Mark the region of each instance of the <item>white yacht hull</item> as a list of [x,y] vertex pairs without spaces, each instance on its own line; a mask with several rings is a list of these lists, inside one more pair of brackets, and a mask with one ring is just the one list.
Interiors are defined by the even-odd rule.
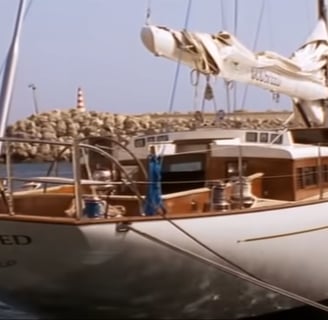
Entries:
[[[36,310],[51,312],[69,311],[73,314],[86,315],[86,309],[93,315],[97,312],[118,316],[133,317],[177,318],[214,317],[221,319],[233,319],[266,313],[281,309],[294,307],[301,304],[234,277],[161,244],[147,239],[133,231],[117,232],[116,223],[88,224],[80,226],[3,220],[0,225],[0,294],[7,302]],[[254,213],[214,216],[173,220],[177,225],[215,251],[254,275],[272,284],[316,301],[328,300],[328,258],[325,245],[328,241],[328,227],[327,202],[277,210],[271,210]],[[223,262],[180,231],[167,220],[132,222],[133,228],[159,239],[217,262]]]

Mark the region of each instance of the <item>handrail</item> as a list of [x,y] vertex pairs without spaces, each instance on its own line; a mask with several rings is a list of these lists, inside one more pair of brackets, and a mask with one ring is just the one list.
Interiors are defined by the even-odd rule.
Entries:
[[[132,180],[127,172],[117,159],[116,159],[111,155],[98,147],[86,144],[81,144],[80,142],[79,146],[82,147],[98,152],[105,157],[109,158],[112,161],[117,165],[124,174],[129,182],[131,183],[131,185],[127,185],[130,187],[131,191],[135,193],[138,199],[140,212],[141,214],[143,210],[142,202],[143,204],[143,200],[139,191],[136,183]],[[131,186],[134,186],[135,188],[136,189],[132,189]]]
[[[113,139],[109,136],[105,136],[107,137],[101,137],[101,139],[104,139],[119,146],[124,150],[135,160],[139,167],[146,181],[148,179],[148,175],[146,170],[141,161],[135,156],[131,150],[117,140]],[[48,170],[47,175],[49,175],[53,169],[54,165],[54,163],[58,161],[60,156],[71,146],[64,146],[66,147],[61,150],[60,150],[58,154],[56,155],[56,159],[52,162]],[[99,137],[97,136],[92,136],[88,137],[80,138],[77,141],[80,143],[86,140],[99,139]],[[98,144],[96,146],[102,149],[108,149],[108,147],[102,146]]]
[[[17,142],[30,143],[47,144],[60,146],[69,147],[73,147],[74,143],[76,140],[78,144],[85,140],[95,138],[103,138],[112,142],[113,142],[121,147],[131,155],[133,159],[137,162],[145,178],[147,179],[147,173],[144,167],[138,158],[134,156],[130,150],[119,142],[109,137],[94,137],[90,136],[92,137],[87,137],[76,139],[72,142],[61,142],[50,140],[33,139],[27,138],[6,137],[0,138],[0,143],[1,141],[10,142]],[[60,151],[61,155],[63,151],[67,150],[67,148],[66,147],[65,149]]]
[[[145,179],[147,180],[148,179],[148,175],[147,172],[142,163],[135,155],[132,151],[123,144],[120,142],[114,139],[113,139],[109,136],[105,137],[101,137],[101,138],[109,141],[119,146],[129,154],[136,162],[139,166],[140,169],[143,174]],[[92,139],[91,140],[96,138],[99,139],[99,137],[91,136],[92,137],[88,137],[82,138],[78,141],[81,142],[88,139],[88,140]],[[108,148],[104,146],[100,146],[98,143],[96,146],[106,149],[104,148]]]
[[7,202],[7,207],[9,215],[14,215],[13,204],[12,182],[11,177],[11,162],[10,147],[10,143],[6,142],[5,143],[5,148],[6,152],[9,156],[6,157],[6,170],[8,179],[7,182],[7,188],[9,195],[9,199]]
[[[13,177],[10,179],[17,181],[22,181],[26,182],[30,181],[43,183],[60,184],[69,185],[73,185],[75,179],[73,178],[58,177],[46,176],[38,176],[36,177],[23,178],[19,177]],[[99,186],[114,185],[122,185],[123,183],[124,182],[112,181],[111,182],[105,181],[94,180],[84,179],[80,179],[81,183],[81,185],[86,185],[91,186],[95,185]]]
[[82,205],[82,200],[81,179],[80,158],[80,151],[78,143],[75,140],[74,143],[72,153],[72,165],[74,181],[74,189],[75,197],[76,211],[75,215],[77,220],[80,220],[82,215],[83,206]]
[[[12,180],[21,181],[32,181],[34,178],[25,178],[13,177],[11,171],[11,159],[10,144],[16,142],[21,142],[35,144],[47,144],[61,146],[65,146],[64,151],[71,147],[72,151],[72,172],[74,177],[72,181],[65,181],[68,179],[59,180],[61,179],[53,180],[48,180],[43,177],[36,178],[39,182],[61,184],[74,184],[75,188],[74,190],[75,194],[76,208],[76,217],[79,221],[81,217],[82,207],[82,197],[81,186],[86,184],[91,185],[103,185],[114,184],[110,182],[99,183],[94,181],[87,182],[81,179],[80,164],[80,150],[83,148],[91,150],[98,153],[108,159],[116,165],[124,175],[128,183],[126,184],[137,197],[139,203],[140,211],[142,214],[143,206],[143,200],[136,183],[131,178],[126,170],[117,159],[110,154],[99,147],[83,143],[80,142],[88,138],[76,139],[72,142],[62,142],[36,139],[12,138],[5,137],[7,138],[0,138],[0,141],[4,141],[7,147],[6,152],[6,161],[7,175],[9,199],[8,214],[14,214],[11,204],[13,204],[12,187]],[[144,168],[141,165],[141,171],[145,172]],[[120,182],[115,184],[121,184]]]

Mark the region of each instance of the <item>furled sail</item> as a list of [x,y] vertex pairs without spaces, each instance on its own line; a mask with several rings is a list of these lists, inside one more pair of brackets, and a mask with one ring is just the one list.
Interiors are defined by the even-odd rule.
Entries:
[[216,34],[173,30],[164,26],[147,25],[142,28],[141,37],[146,48],[156,55],[180,62],[205,75],[212,75],[221,77],[229,81],[235,81],[252,84],[275,93],[281,93],[290,96],[298,107],[302,109],[313,124],[318,125],[323,125],[325,121],[325,102],[328,97],[328,88],[326,84],[326,70],[328,50],[328,35],[325,21],[321,19],[305,43],[289,59],[274,52],[268,51],[255,53],[246,48],[241,42],[229,32],[223,31]]
[[[303,46],[302,46],[292,55],[291,59],[304,70],[311,73],[319,81],[324,85],[327,85],[328,37],[327,26],[325,20],[321,18]],[[322,99],[314,101],[303,99],[295,96],[293,99],[295,104],[304,115],[308,119],[315,125],[328,126],[328,108],[327,99]]]

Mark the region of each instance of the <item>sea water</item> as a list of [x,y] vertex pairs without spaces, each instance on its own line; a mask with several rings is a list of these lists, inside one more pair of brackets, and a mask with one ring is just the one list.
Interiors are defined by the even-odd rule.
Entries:
[[[275,314],[252,318],[252,320],[284,320],[295,319],[299,320],[303,319],[310,320],[328,320],[328,313],[320,312],[309,307],[303,307],[298,309],[280,312]],[[12,170],[12,177],[28,178],[42,176],[46,176],[50,167],[50,163],[22,163],[18,164],[14,164]],[[0,320],[10,319],[11,320],[15,319],[20,320],[30,319],[31,320],[40,320],[45,318],[42,315],[32,314],[17,309],[5,304],[0,301]],[[63,162],[58,164],[57,168],[49,174],[53,176],[56,175],[66,177],[72,177],[71,164]],[[4,164],[0,164],[0,178],[6,177],[6,167]],[[22,182],[14,181],[14,188],[19,188]],[[175,319],[173,314],[171,319]],[[228,319],[221,319],[224,320],[230,320]]]

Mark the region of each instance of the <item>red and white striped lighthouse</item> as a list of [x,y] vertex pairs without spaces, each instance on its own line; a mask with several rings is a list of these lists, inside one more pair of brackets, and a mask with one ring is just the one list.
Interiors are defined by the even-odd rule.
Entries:
[[83,92],[81,88],[82,87],[79,87],[77,93],[77,107],[76,105],[77,110],[82,111],[80,112],[84,112],[86,110],[84,102]]

